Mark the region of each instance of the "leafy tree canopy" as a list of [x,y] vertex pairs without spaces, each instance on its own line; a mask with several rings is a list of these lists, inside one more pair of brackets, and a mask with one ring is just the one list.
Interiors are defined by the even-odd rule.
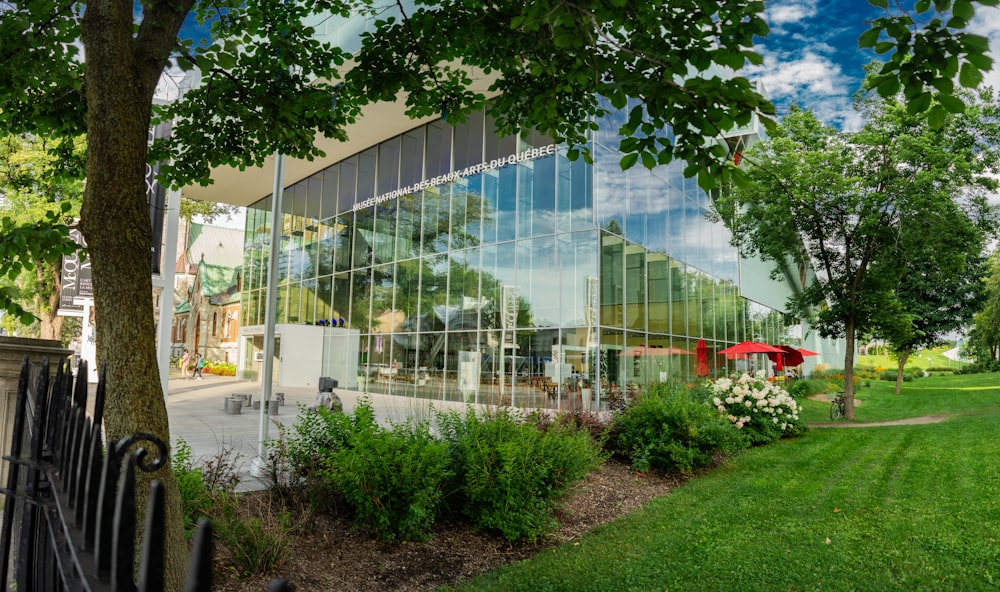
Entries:
[[[0,310],[6,310],[26,324],[34,324],[38,315],[51,323],[57,312],[52,306],[59,281],[59,257],[75,245],[60,228],[72,224],[79,215],[83,189],[83,164],[84,142],[80,137],[67,141],[54,141],[50,138],[23,134],[8,134],[0,139],[0,214],[7,230],[0,239],[0,260],[8,260],[9,266],[0,278]],[[29,235],[36,228],[44,231],[33,237]]]
[[975,325],[970,337],[970,345],[980,364],[991,364],[996,368],[996,362],[1000,361],[1000,251],[995,251],[988,261],[984,282],[984,303],[981,310],[974,317]]
[[842,133],[821,124],[812,113],[794,108],[770,139],[755,145],[747,154],[749,185],[721,196],[716,204],[718,215],[731,225],[735,244],[774,263],[777,273],[788,264],[815,269],[815,275],[789,301],[790,310],[810,319],[823,336],[847,338],[845,366],[848,395],[852,395],[850,380],[855,334],[887,327],[912,339],[912,324],[921,312],[900,298],[900,286],[909,273],[909,287],[916,289],[917,274],[932,269],[956,274],[952,295],[960,294],[972,277],[987,232],[992,230],[992,213],[985,194],[996,189],[997,149],[1000,132],[996,117],[997,104],[990,92],[965,98],[971,105],[963,114],[949,116],[939,130],[930,128],[925,119],[909,114],[905,106],[893,100],[861,99],[859,106],[867,116],[866,126],[857,133]]

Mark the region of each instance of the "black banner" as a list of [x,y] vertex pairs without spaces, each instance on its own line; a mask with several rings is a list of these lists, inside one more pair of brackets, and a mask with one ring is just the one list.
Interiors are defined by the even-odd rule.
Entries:
[[[93,298],[91,267],[89,259],[82,260],[78,251],[72,255],[63,257],[61,268],[61,286],[59,310],[60,314],[82,315],[84,306],[73,303],[75,298]],[[80,246],[85,247],[86,243],[79,229],[72,229],[69,236]]]
[[[156,180],[159,169],[159,164],[151,165],[147,164],[146,171],[147,200],[149,205],[150,219],[152,231],[151,252],[151,263],[152,273],[158,276],[161,272],[161,254],[163,237],[166,202],[166,188]],[[150,146],[155,139],[169,137],[171,133],[171,126],[169,122],[164,122],[150,128],[148,139]]]

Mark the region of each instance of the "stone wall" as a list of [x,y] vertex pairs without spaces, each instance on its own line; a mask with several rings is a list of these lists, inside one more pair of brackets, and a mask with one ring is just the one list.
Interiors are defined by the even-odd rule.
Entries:
[[[72,351],[63,347],[59,340],[48,340],[0,336],[0,451],[4,456],[10,453],[17,387],[23,358],[26,354],[32,363],[40,363],[45,355],[49,357],[51,374],[54,378],[57,360],[70,356]],[[0,486],[6,486],[7,462],[3,462],[0,472]]]

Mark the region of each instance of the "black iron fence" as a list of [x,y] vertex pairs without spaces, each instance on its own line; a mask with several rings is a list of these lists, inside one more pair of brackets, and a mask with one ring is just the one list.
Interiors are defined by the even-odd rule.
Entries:
[[[88,397],[86,364],[81,365],[74,382],[68,361],[60,361],[51,384],[48,359],[33,365],[26,356],[22,365],[16,401],[9,461],[0,543],[0,580],[7,590],[22,592],[90,591],[95,592],[158,592],[164,590],[164,489],[155,479],[150,485],[138,571],[135,567],[136,497],[136,469],[151,473],[165,465],[168,445],[152,434],[138,433],[105,445],[101,435],[106,383],[102,367],[91,416],[87,417]],[[211,524],[203,519],[194,538],[184,591],[207,592],[212,588]],[[283,581],[275,581],[269,589],[277,592],[289,589]]]

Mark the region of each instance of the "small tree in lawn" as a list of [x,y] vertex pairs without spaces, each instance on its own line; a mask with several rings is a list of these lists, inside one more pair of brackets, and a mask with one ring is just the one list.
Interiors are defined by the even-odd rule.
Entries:
[[970,333],[969,346],[976,357],[979,364],[996,364],[1000,359],[1000,251],[995,251],[988,261],[987,270],[984,276],[984,287],[985,293],[983,306],[974,318],[975,325]]
[[996,169],[997,129],[991,118],[994,102],[989,94],[967,99],[982,106],[949,117],[935,130],[894,101],[867,100],[858,104],[867,116],[867,125],[857,133],[842,133],[820,124],[812,113],[794,108],[771,138],[755,146],[744,159],[750,183],[718,199],[717,213],[731,225],[735,244],[774,263],[776,273],[789,263],[815,269],[815,276],[790,298],[789,306],[796,314],[814,319],[813,324],[824,337],[845,337],[845,416],[854,417],[853,367],[856,335],[892,325],[903,336],[916,315],[905,307],[897,291],[911,263],[946,261],[968,254],[966,244],[955,254],[956,245],[942,238],[956,229],[975,246],[983,243],[979,221],[986,219],[989,208],[976,187],[993,188],[997,185],[987,174]]
[[916,350],[942,344],[947,334],[964,327],[973,320],[973,316],[982,306],[985,294],[982,276],[984,271],[983,234],[969,224],[965,216],[955,215],[950,233],[926,239],[925,244],[914,248],[917,257],[908,261],[896,291],[896,296],[904,312],[902,323],[880,323],[876,333],[888,341],[897,361],[896,395],[901,391],[904,369],[911,354]]

